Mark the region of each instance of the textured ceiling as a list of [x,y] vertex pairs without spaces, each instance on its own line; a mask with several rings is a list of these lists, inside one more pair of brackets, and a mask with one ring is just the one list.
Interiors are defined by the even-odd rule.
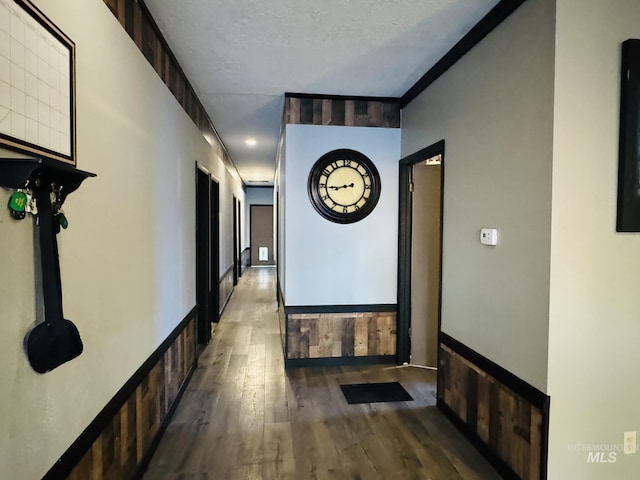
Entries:
[[[250,185],[256,180],[273,180],[277,142],[281,123],[284,92],[369,96],[400,97],[496,4],[497,0],[163,0],[145,0],[147,5],[207,111],[245,182]],[[248,137],[256,138],[258,144],[250,149],[243,141]]]

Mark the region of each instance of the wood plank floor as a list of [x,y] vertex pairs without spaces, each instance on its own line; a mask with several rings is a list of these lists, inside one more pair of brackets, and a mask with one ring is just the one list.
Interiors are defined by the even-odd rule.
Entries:
[[[199,365],[144,476],[146,480],[221,480],[286,479],[299,480],[394,479],[446,480],[497,479],[501,478],[435,407],[435,373],[430,371],[411,367],[383,366],[284,369],[275,296],[274,268],[252,268],[242,277],[219,323],[215,328],[211,342],[199,358]],[[339,384],[399,380],[415,401],[348,405],[340,389]]]

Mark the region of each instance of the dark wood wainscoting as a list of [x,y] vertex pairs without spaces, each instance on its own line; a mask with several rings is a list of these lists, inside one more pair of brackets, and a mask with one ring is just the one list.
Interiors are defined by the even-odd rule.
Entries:
[[251,251],[249,247],[247,247],[242,251],[241,256],[241,273],[244,274],[247,269],[251,266]]
[[438,406],[469,438],[505,478],[528,480],[546,479],[549,410],[550,398],[545,394],[446,334],[441,333],[440,342],[438,380]]
[[373,127],[400,128],[400,100],[396,98],[356,97],[328,96],[286,93],[283,120],[284,124],[300,124]]
[[286,336],[287,332],[286,319],[286,315],[284,297],[281,290],[277,286],[278,304],[278,316],[282,346],[283,350],[283,354],[286,360],[286,354],[287,338]]
[[219,278],[219,289],[220,307],[220,311],[219,313],[221,316],[233,292],[234,284],[234,270],[233,265]]
[[47,480],[89,480],[112,479],[125,480],[141,477],[176,407],[197,364],[195,344],[195,323],[196,311],[195,307],[170,335],[127,382],[42,479]]
[[396,340],[397,314],[395,305],[354,305],[343,306],[285,307],[286,344],[285,351],[285,359],[287,366],[295,366],[364,363],[395,362],[396,356]]

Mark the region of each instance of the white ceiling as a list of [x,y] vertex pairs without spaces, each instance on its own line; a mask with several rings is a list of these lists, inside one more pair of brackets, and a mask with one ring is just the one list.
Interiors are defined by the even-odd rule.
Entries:
[[[400,97],[492,8],[499,0],[165,0],[145,0],[146,4],[181,65],[218,131],[242,178],[248,185],[257,180],[273,180],[277,142],[282,118],[283,94],[287,92],[342,95]],[[243,143],[248,136],[259,142],[252,149]]]

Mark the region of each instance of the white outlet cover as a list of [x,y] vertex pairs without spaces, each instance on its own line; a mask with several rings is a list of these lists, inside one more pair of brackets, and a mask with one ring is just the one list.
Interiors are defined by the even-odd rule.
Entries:
[[480,240],[481,244],[493,246],[497,245],[498,234],[497,229],[489,228],[482,228],[480,234]]

